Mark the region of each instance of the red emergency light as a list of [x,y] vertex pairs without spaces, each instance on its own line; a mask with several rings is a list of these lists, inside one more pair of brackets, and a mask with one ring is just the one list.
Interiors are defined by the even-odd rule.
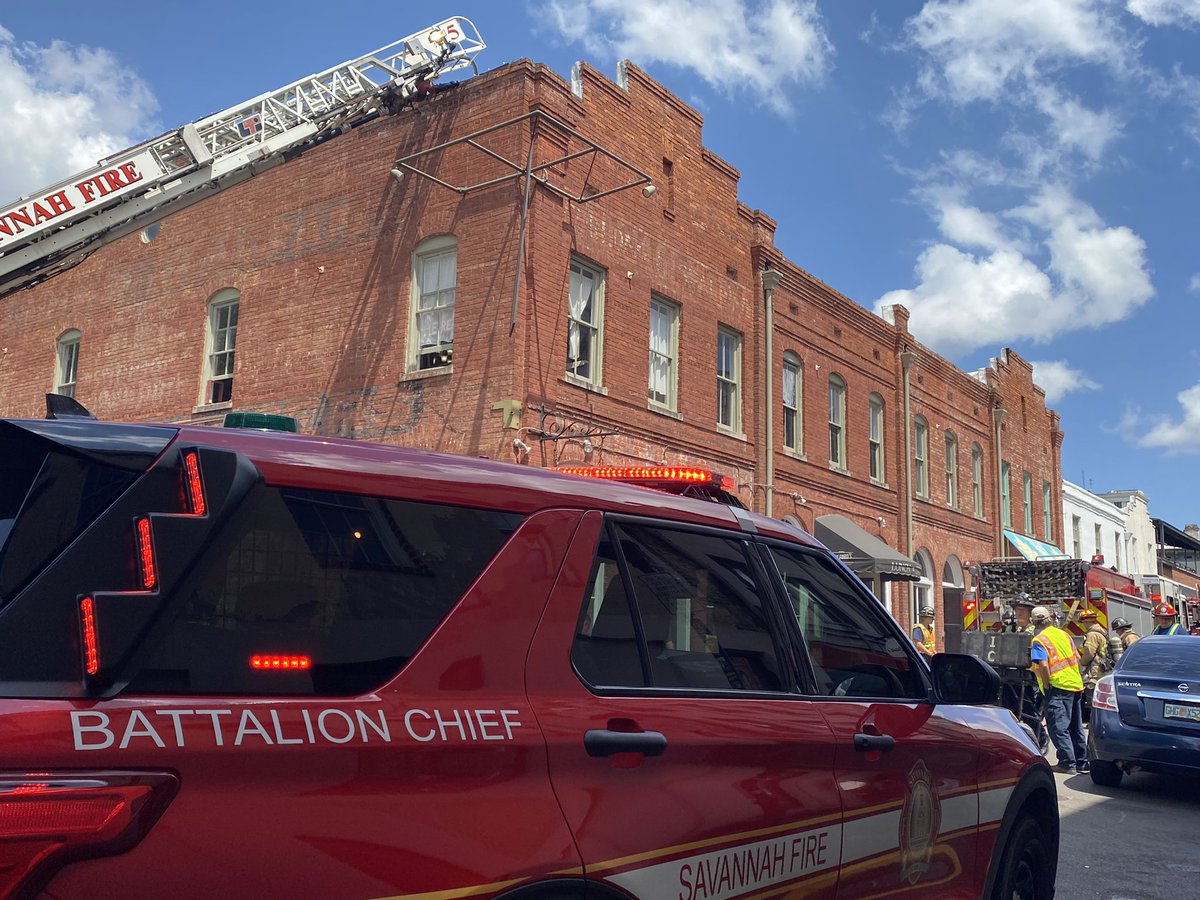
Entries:
[[307,670],[311,668],[311,658],[303,655],[271,654],[255,654],[250,659],[250,665],[252,669],[262,671],[288,671]]
[[554,468],[559,473],[597,479],[617,481],[674,493],[689,493],[689,488],[696,489],[713,499],[717,499],[738,506],[742,505],[735,495],[737,484],[733,478],[700,468],[687,467],[596,467],[563,466]]

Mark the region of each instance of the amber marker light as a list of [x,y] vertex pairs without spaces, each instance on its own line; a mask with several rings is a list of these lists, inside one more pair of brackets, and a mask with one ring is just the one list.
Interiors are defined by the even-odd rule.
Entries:
[[310,669],[312,664],[310,657],[301,655],[271,654],[255,654],[250,659],[250,665],[252,669],[262,671],[293,671]]

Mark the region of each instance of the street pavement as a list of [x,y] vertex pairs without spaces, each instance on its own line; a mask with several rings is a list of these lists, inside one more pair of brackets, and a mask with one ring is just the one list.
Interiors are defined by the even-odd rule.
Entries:
[[[1056,900],[1082,900],[1089,897],[1110,900],[1193,900],[1200,897],[1200,779],[1188,780],[1143,772],[1126,775],[1119,788],[1098,787],[1088,775],[1057,773],[1061,834]],[[1047,755],[1053,763],[1054,750]]]

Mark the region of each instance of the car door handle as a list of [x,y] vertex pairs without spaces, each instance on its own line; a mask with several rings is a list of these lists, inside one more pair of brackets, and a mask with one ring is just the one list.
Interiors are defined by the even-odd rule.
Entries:
[[584,745],[590,757],[605,757],[620,753],[639,753],[645,756],[660,756],[667,746],[667,739],[662,733],[653,731],[626,732],[603,729],[592,729],[585,732]]
[[854,738],[854,745],[856,750],[860,752],[880,751],[887,752],[893,750],[896,743],[895,738],[889,735],[879,734],[855,733]]

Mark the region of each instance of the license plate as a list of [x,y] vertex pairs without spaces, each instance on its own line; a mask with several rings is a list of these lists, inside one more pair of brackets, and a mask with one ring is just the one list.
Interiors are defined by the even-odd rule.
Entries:
[[1195,706],[1164,702],[1164,717],[1181,719],[1200,722],[1200,706]]

